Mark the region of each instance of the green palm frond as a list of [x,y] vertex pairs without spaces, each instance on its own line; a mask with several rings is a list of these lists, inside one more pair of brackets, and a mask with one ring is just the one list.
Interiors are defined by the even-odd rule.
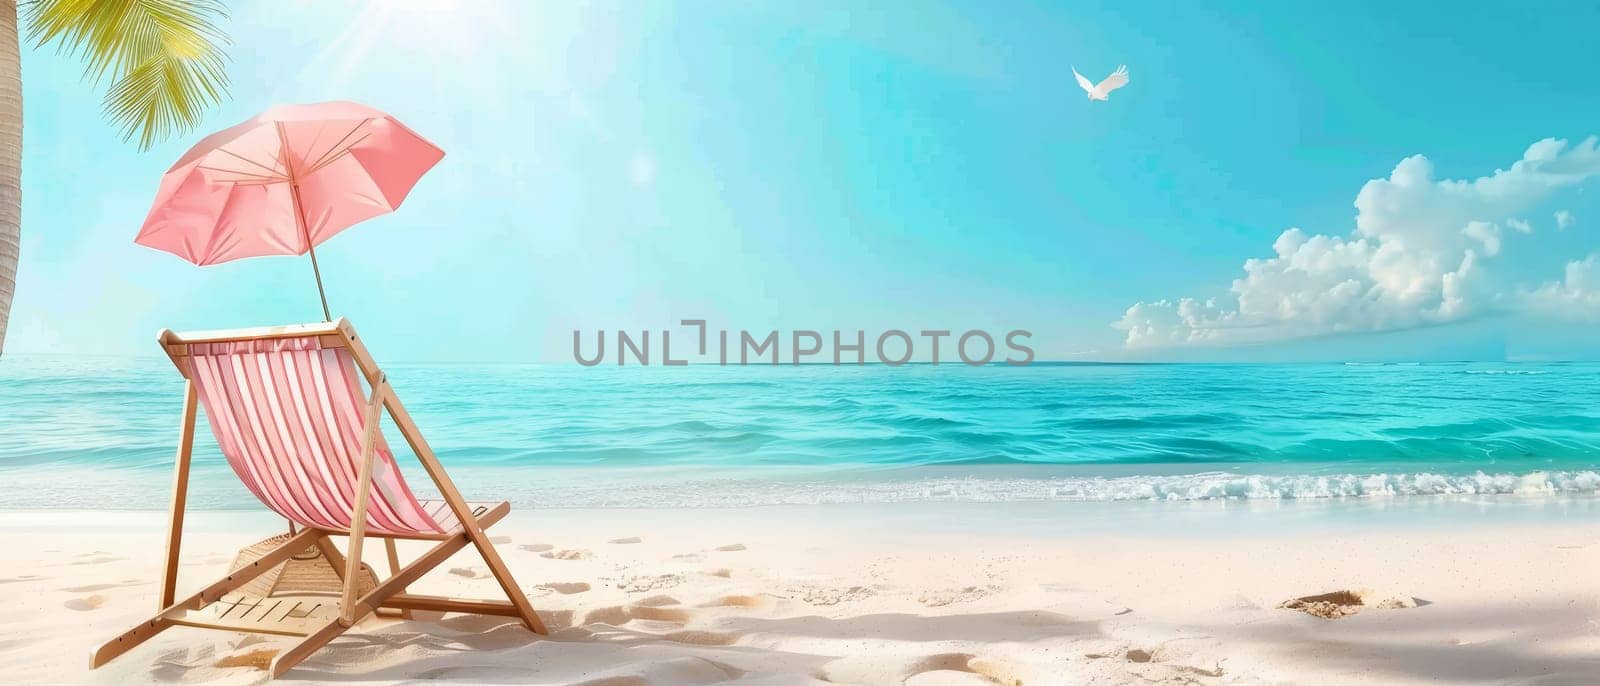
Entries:
[[85,60],[85,78],[97,84],[109,76],[112,81],[102,101],[107,115],[123,132],[125,140],[138,137],[141,149],[197,126],[208,108],[221,102],[228,85],[222,48],[228,41],[217,25],[226,17],[226,8],[217,0],[34,0],[25,5],[29,40],[41,46],[56,41],[62,51]]

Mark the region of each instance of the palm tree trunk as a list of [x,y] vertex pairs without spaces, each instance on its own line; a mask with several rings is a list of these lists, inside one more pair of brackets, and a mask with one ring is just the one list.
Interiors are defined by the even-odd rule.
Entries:
[[22,99],[17,5],[16,0],[0,0],[0,353],[3,353],[6,332],[16,283],[15,279],[20,251],[21,207]]

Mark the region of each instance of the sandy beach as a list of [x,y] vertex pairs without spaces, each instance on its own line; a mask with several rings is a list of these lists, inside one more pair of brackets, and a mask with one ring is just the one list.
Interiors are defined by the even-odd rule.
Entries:
[[1384,2],[591,0],[0,0],[0,685],[510,684],[537,686],[1600,685],[1600,87],[1600,2]]
[[[1600,680],[1600,590],[1586,571],[1600,568],[1600,526],[1564,515],[1451,525],[1449,512],[1406,525],[1398,515],[1323,517],[1307,508],[1219,515],[1227,506],[1191,506],[1191,512],[1141,505],[1097,507],[1079,534],[1060,521],[1063,505],[1047,510],[943,504],[936,507],[838,507],[674,510],[520,510],[492,530],[498,546],[553,633],[540,641],[509,619],[419,613],[413,620],[371,619],[284,677],[295,682],[359,683],[440,680],[462,683],[575,684],[615,686],[728,683],[761,684],[1378,683],[1593,683]],[[266,637],[175,628],[96,672],[86,668],[90,647],[154,612],[163,513],[13,511],[0,514],[4,601],[0,608],[0,669],[11,683],[261,683],[266,675],[259,668],[284,641]],[[252,512],[201,512],[192,514],[180,590],[222,574],[236,549],[278,530],[273,518]],[[1334,621],[1276,606],[1297,596],[1366,588],[1368,601],[1413,600],[1416,607],[1368,607]],[[496,587],[479,560],[464,551],[413,590],[492,597]],[[1238,518],[1279,524],[1239,528]]]

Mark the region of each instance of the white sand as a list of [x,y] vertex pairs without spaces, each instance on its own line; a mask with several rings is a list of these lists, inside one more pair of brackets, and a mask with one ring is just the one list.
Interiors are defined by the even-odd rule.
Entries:
[[[384,682],[431,679],[470,683],[640,685],[649,684],[810,684],[1331,683],[1600,683],[1600,525],[1563,522],[1460,526],[1277,527],[1245,534],[1146,532],[1064,534],[1016,528],[996,511],[951,506],[933,521],[903,519],[860,508],[670,511],[518,511],[490,533],[554,633],[540,641],[508,619],[454,615],[367,621],[286,676],[298,682]],[[7,683],[260,683],[265,673],[251,667],[216,667],[218,662],[277,650],[289,640],[175,628],[93,673],[86,666],[91,647],[154,613],[163,515],[0,512],[0,673]],[[179,593],[221,575],[236,548],[277,531],[273,520],[257,515],[195,513]],[[1414,609],[1373,609],[1331,621],[1274,606],[1295,596],[1364,587],[1421,601]],[[498,587],[468,549],[412,588],[418,592],[494,597]],[[384,570],[380,546],[370,560]],[[103,527],[72,525],[88,517]]]

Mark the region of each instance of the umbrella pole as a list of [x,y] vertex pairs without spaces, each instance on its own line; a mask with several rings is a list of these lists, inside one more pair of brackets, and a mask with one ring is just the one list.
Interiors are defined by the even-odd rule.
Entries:
[[325,317],[325,321],[331,322],[331,315],[326,298],[314,249],[314,247],[308,247],[308,251],[316,280],[322,307]]
[[305,240],[316,280],[322,307],[324,311],[325,321],[331,322],[331,315],[327,302],[314,249],[314,242],[311,238],[302,203],[296,170],[292,160],[286,133],[282,122],[276,122],[275,126],[280,140],[280,154],[288,181],[297,224]]

